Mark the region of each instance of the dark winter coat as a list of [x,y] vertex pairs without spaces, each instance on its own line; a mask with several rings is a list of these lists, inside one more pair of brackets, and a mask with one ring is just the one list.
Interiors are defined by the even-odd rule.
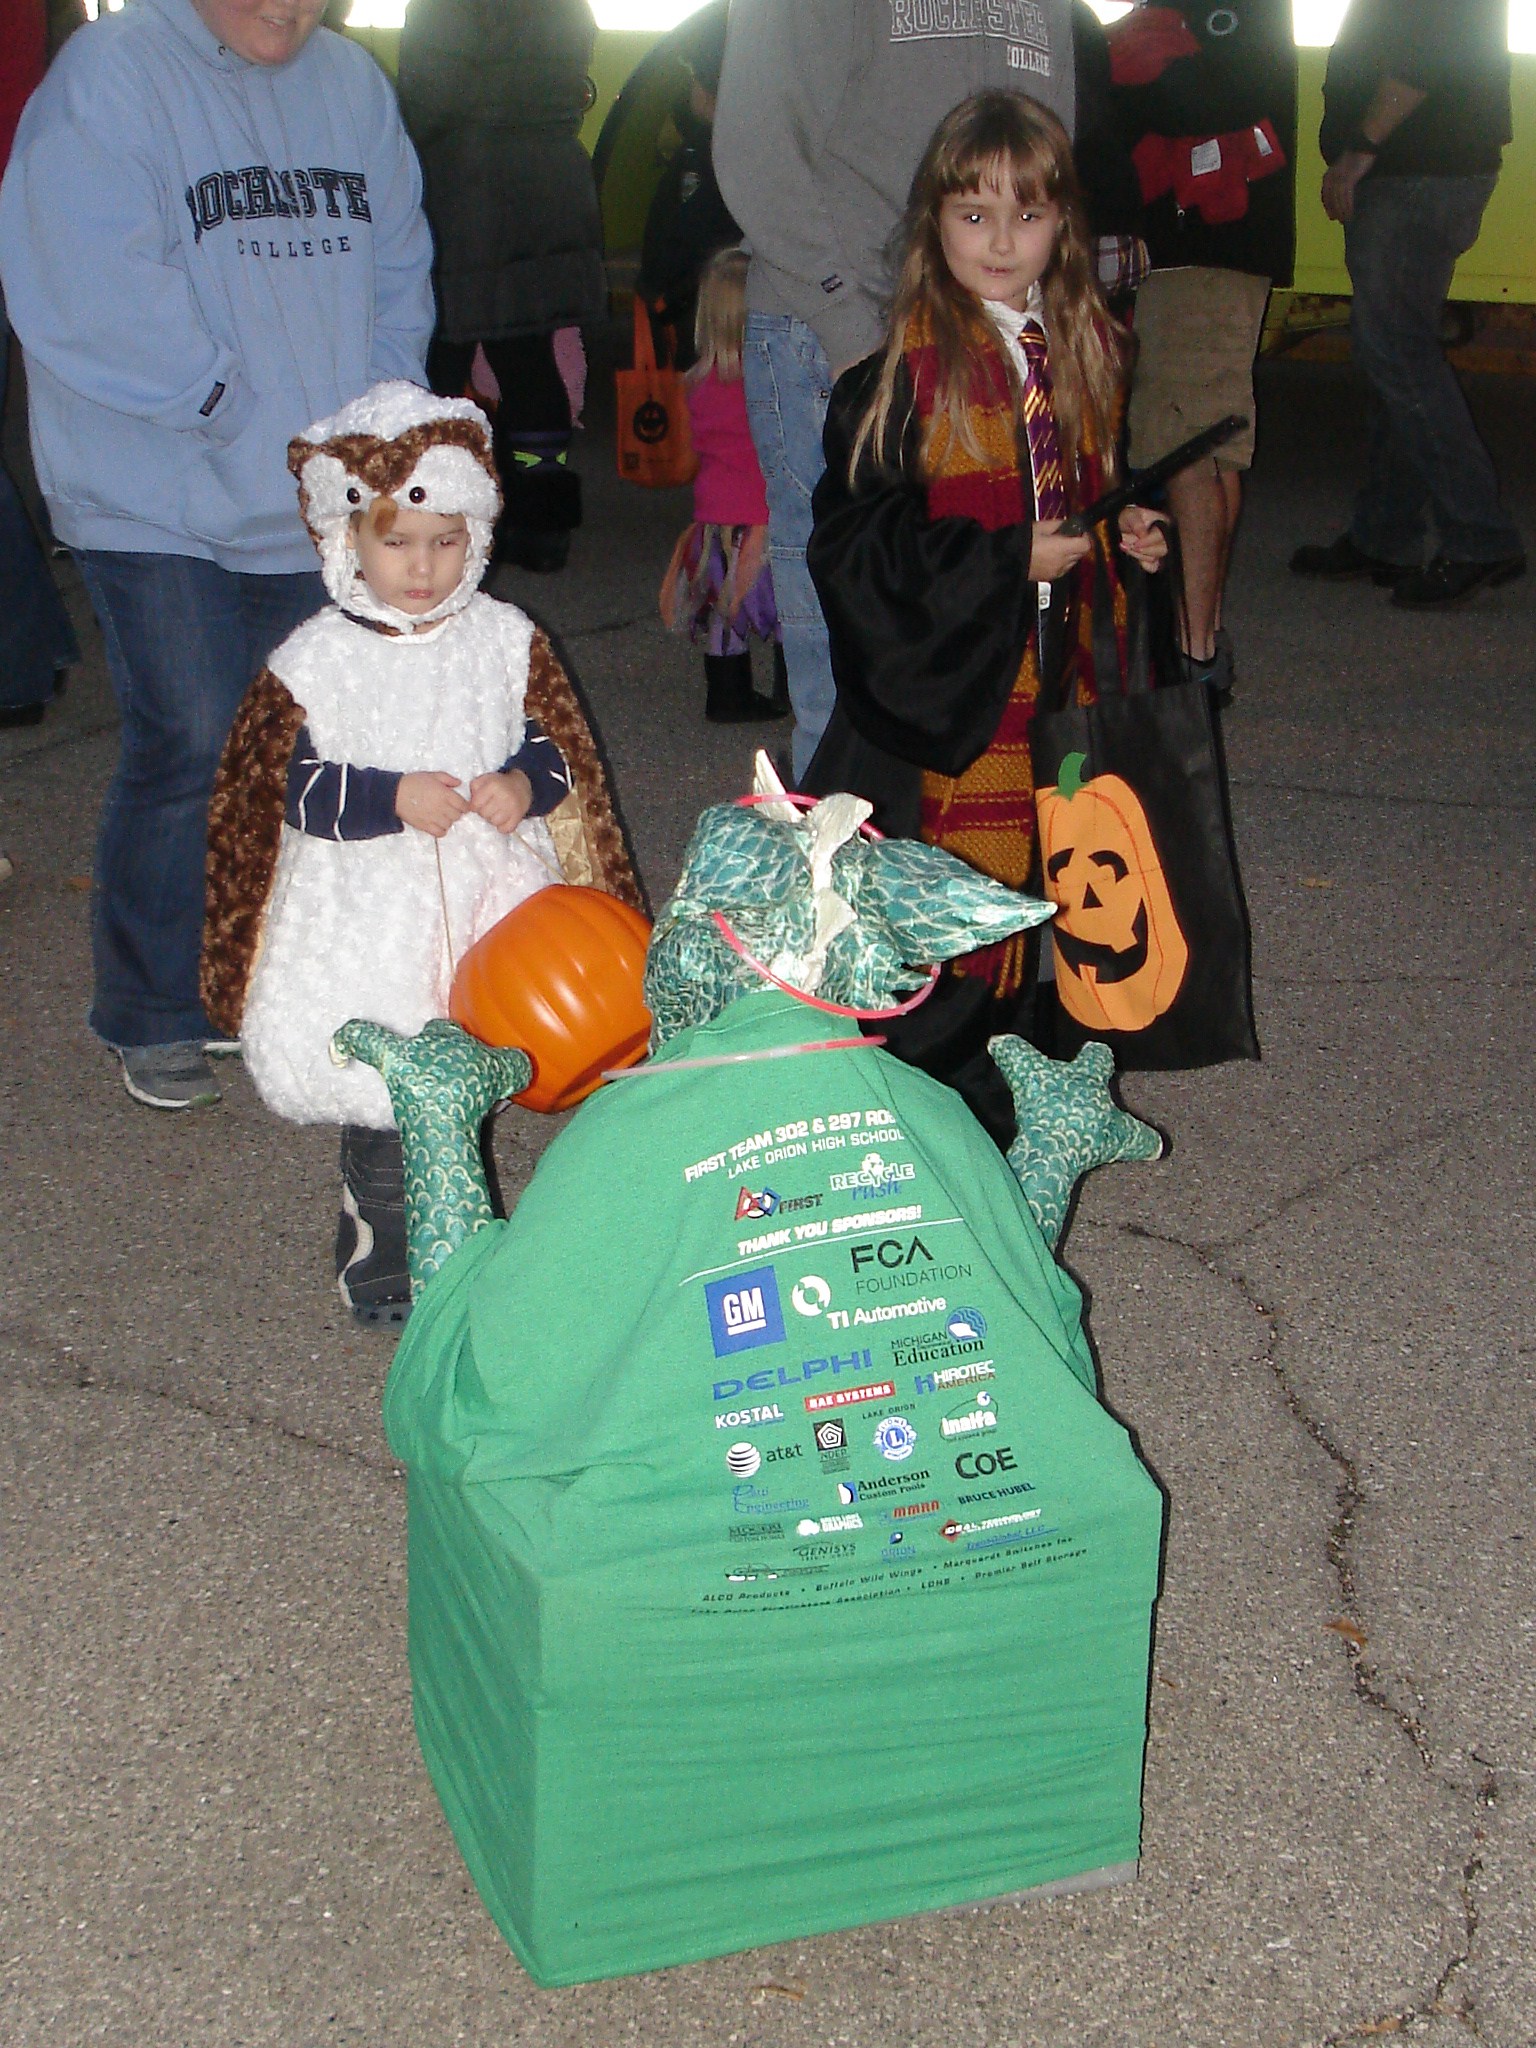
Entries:
[[598,318],[607,306],[601,224],[591,164],[578,139],[594,30],[588,0],[411,0],[400,39],[399,86],[402,110],[421,159],[425,183],[424,202],[436,245],[440,339],[456,342],[507,338]]

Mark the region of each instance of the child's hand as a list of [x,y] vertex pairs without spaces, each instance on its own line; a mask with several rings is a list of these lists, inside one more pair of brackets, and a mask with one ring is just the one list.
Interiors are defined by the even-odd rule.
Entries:
[[457,778],[447,771],[417,771],[401,775],[395,801],[396,814],[405,825],[440,838],[471,809],[470,804],[461,793]]
[[1062,520],[1036,522],[1033,528],[1031,552],[1028,572],[1030,580],[1039,583],[1054,582],[1090,552],[1091,544],[1088,536],[1067,536],[1060,532]]
[[531,805],[533,792],[529,778],[522,770],[513,769],[505,772],[488,772],[477,776],[470,782],[470,808],[504,835],[513,832],[525,818]]
[[1148,572],[1157,572],[1167,554],[1166,515],[1138,506],[1129,506],[1119,514],[1120,545],[1123,551]]

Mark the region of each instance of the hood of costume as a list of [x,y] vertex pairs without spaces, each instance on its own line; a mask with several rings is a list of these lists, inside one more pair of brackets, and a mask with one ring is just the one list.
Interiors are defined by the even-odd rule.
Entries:
[[[401,380],[380,384],[334,414],[310,426],[289,444],[288,464],[299,485],[300,512],[321,558],[323,580],[334,603],[351,617],[398,632],[411,633],[465,610],[484,575],[501,498],[489,422],[473,401],[442,398],[417,385]],[[383,498],[403,509],[465,518],[470,533],[463,574],[453,591],[426,613],[405,613],[375,596],[360,573],[352,521]]]

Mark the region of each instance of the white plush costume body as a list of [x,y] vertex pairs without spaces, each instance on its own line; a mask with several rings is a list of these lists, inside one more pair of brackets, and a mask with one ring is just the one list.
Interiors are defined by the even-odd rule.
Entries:
[[[398,503],[467,516],[471,538],[464,576],[454,593],[419,621],[382,604],[361,580],[350,536],[350,515],[375,497],[346,455],[357,442],[376,447],[445,419],[484,421],[476,408],[399,384],[380,387],[303,438],[343,452],[317,452],[300,470],[306,516],[316,536],[333,604],[287,638],[268,665],[301,708],[320,760],[398,771],[448,770],[466,791],[473,776],[500,769],[523,744],[532,622],[517,608],[477,594],[497,505],[487,430],[485,462],[461,445],[431,445],[392,494]],[[388,1094],[377,1072],[359,1062],[337,1063],[330,1054],[331,1035],[348,1018],[363,1017],[412,1035],[431,1017],[445,1015],[453,969],[465,950],[509,909],[562,877],[547,826],[531,819],[509,836],[470,813],[438,839],[412,828],[377,838],[340,842],[283,826],[277,867],[242,1023],[242,1051],[255,1085],[271,1109],[294,1121],[394,1126]]]

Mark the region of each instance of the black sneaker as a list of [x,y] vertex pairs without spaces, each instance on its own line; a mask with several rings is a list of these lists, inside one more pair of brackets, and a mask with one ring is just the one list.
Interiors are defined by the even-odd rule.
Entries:
[[1295,550],[1289,564],[1292,573],[1309,578],[1329,580],[1344,580],[1368,575],[1376,586],[1389,587],[1413,571],[1402,565],[1394,564],[1373,556],[1358,547],[1347,531],[1326,545],[1308,544]]
[[343,1194],[335,1250],[338,1291],[357,1320],[369,1324],[402,1325],[411,1315],[411,1293],[407,1259],[402,1156],[398,1133],[347,1125],[341,1135]]
[[117,1049],[126,1090],[135,1101],[159,1110],[176,1111],[217,1104],[222,1093],[204,1053],[202,1039]]

